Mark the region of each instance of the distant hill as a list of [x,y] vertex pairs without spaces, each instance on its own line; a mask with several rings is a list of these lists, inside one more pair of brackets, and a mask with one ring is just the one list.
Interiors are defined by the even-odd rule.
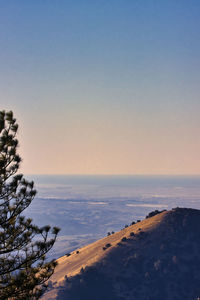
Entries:
[[58,259],[59,264],[52,278],[52,287],[42,299],[77,300],[135,300],[196,300],[200,295],[200,210],[184,208],[177,208],[170,211],[164,211],[158,214],[151,213],[146,219],[108,236],[96,242],[77,250],[72,253]]

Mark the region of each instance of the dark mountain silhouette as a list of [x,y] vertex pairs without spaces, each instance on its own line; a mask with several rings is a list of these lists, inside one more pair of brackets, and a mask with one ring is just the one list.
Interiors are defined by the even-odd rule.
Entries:
[[79,253],[74,252],[62,262],[55,273],[54,277],[58,282],[64,266],[67,277],[64,282],[48,292],[48,299],[87,300],[106,300],[110,299],[117,300],[192,300],[196,300],[200,295],[200,211],[195,209],[177,208],[170,211],[158,212],[149,214],[148,218],[94,243],[87,246],[79,250]]

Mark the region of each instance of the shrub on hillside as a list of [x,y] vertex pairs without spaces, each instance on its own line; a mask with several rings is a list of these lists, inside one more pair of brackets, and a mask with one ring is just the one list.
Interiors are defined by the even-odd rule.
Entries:
[[109,248],[110,246],[111,248],[111,244],[109,243],[108,243],[101,249],[105,250]]
[[151,212],[146,216],[146,219],[152,217],[165,211],[167,210],[158,211],[160,210],[156,210]]
[[128,239],[125,237],[124,237],[120,240],[123,242],[124,242]]

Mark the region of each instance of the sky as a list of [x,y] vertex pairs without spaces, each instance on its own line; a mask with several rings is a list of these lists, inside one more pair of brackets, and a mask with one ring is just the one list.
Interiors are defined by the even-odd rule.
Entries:
[[20,170],[26,174],[173,174],[200,174],[200,1],[196,0],[100,0],[51,0],[36,1],[32,0],[8,1],[0,0],[0,109],[12,110],[20,126],[18,138],[20,143],[19,152],[23,160]]

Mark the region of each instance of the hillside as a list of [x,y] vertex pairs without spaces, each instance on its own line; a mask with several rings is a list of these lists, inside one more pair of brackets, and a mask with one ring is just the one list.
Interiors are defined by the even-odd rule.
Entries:
[[186,300],[197,299],[200,293],[200,210],[178,208],[170,211],[166,211],[161,213],[130,226],[122,230],[75,251],[69,256],[65,256],[58,259],[58,266],[51,280],[54,287],[45,294],[42,299],[92,300],[107,299],[126,300],[130,299],[149,300],[182,299]]

